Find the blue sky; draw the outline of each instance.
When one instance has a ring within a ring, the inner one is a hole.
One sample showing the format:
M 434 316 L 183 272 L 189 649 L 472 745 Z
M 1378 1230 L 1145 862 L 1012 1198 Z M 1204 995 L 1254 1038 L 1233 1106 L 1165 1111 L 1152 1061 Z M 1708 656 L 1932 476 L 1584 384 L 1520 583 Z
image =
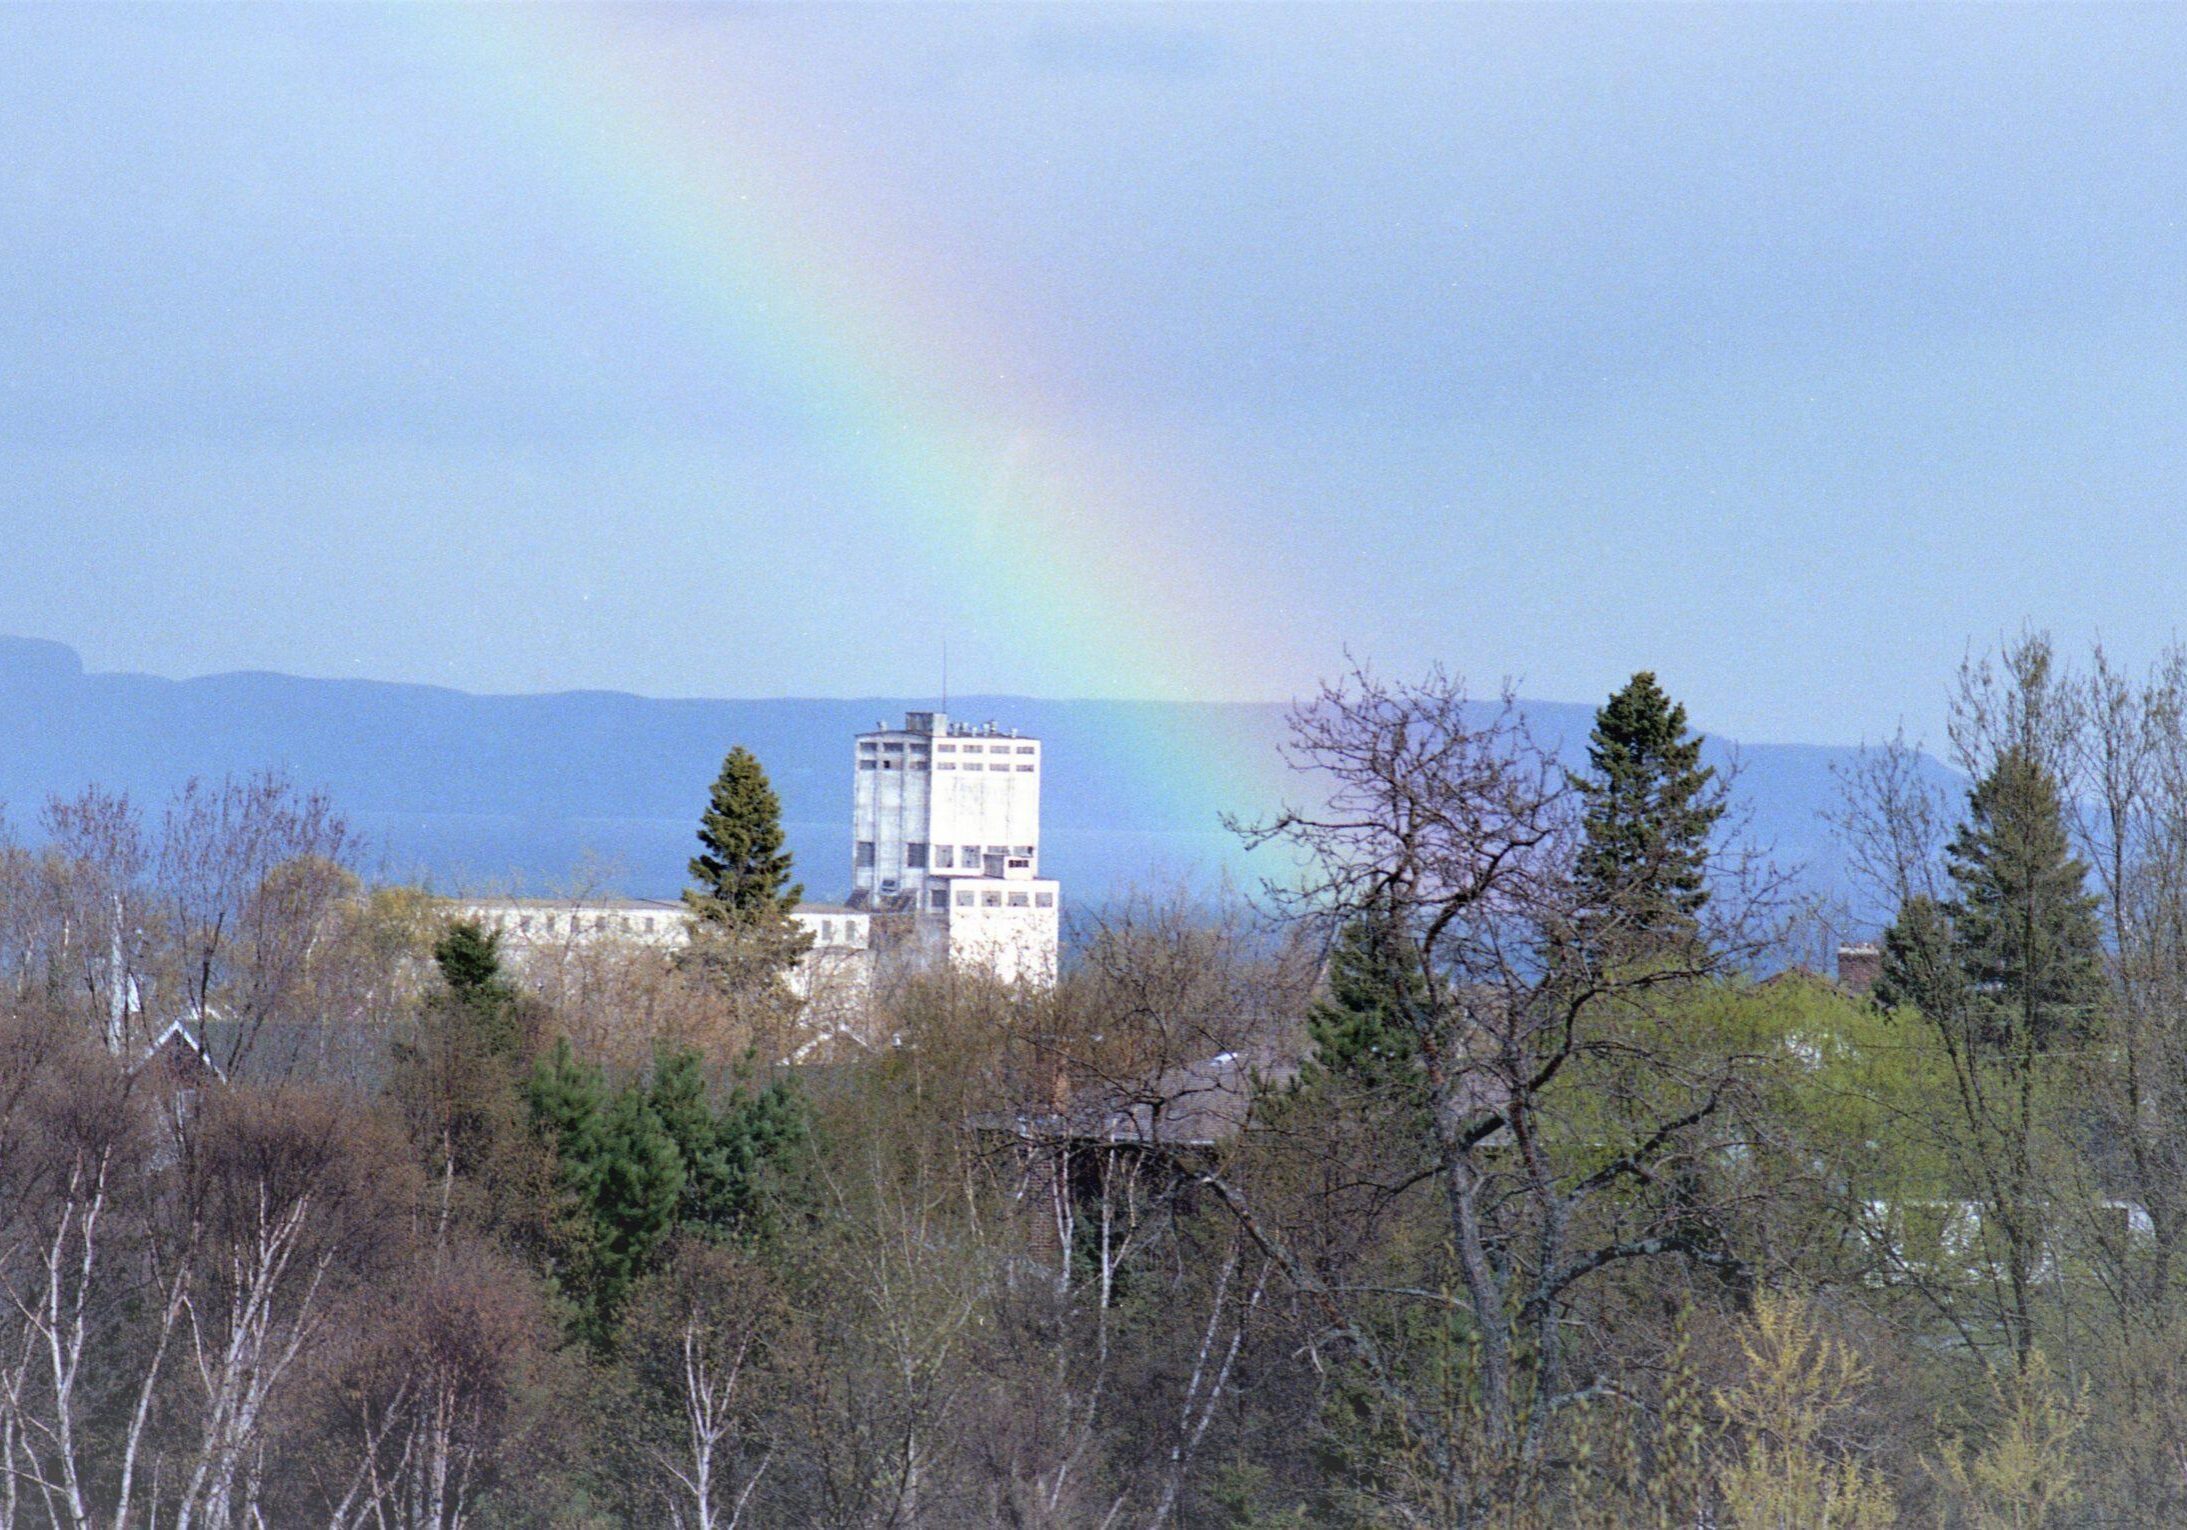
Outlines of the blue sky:
M 660 8 L 615 18 L 694 70 L 776 75 L 861 236 L 896 250 L 1025 394 L 1062 413 L 1084 448 L 1159 467 L 1209 578 L 1255 592 L 1258 695 L 1291 695 L 1354 652 L 1401 671 L 1436 660 L 1545 698 L 1587 700 L 1652 665 L 1711 728 L 1752 739 L 1851 741 L 1906 719 L 1929 733 L 1961 647 L 2028 620 L 2143 657 L 2178 630 L 2187 427 L 2187 10 L 2175 8 L 1141 8 Z M 596 686 L 685 695 L 917 693 L 935 683 L 931 645 L 891 637 L 956 619 L 892 531 L 893 507 L 831 470 L 828 445 L 693 323 L 546 141 L 513 125 L 416 9 L 0 9 L 0 519 L 12 577 L 0 582 L 0 629 L 72 642 L 93 666 L 181 674 L 254 667 L 521 691 Z M 959 689 L 1068 694 L 1079 670 L 1026 633 L 959 628 L 950 637 Z

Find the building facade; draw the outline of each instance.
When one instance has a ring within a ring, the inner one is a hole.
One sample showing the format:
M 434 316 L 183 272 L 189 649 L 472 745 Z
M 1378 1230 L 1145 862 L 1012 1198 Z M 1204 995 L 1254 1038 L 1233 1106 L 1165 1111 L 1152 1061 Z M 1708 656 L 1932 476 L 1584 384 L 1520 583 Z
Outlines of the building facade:
M 968 725 L 939 712 L 914 711 L 900 728 L 881 727 L 855 738 L 853 760 L 852 890 L 849 907 L 911 918 L 923 944 L 939 947 L 951 962 L 988 967 L 1005 980 L 1054 981 L 1059 946 L 1060 902 L 1058 884 L 1040 876 L 1040 789 L 1043 761 L 1042 741 L 988 724 Z
M 990 971 L 1005 982 L 1053 983 L 1061 944 L 1058 883 L 1039 875 L 1042 742 L 987 724 L 969 727 L 940 712 L 909 712 L 902 728 L 879 728 L 854 739 L 852 766 L 852 890 L 845 905 L 800 904 L 791 917 L 812 936 L 812 947 L 791 977 L 793 988 L 808 999 L 863 1000 L 878 964 L 934 960 Z M 678 901 L 616 898 L 504 898 L 459 901 L 457 911 L 500 933 L 505 951 L 518 962 L 606 940 L 672 950 L 690 941 L 687 909 Z
M 520 963 L 610 941 L 674 951 L 690 943 L 689 911 L 681 901 L 614 898 L 514 898 L 461 900 L 454 905 L 459 915 L 497 933 L 508 959 Z M 790 917 L 811 938 L 811 946 L 788 976 L 791 988 L 800 998 L 848 1005 L 862 1000 L 870 984 L 871 916 L 841 905 L 801 903 Z

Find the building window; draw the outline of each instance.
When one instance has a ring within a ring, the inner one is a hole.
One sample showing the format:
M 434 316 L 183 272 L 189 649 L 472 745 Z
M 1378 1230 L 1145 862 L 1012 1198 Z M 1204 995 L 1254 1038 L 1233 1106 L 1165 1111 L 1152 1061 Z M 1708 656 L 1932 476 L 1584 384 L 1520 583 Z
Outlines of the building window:
M 937 909 L 942 909 L 948 907 L 948 890 L 943 887 L 937 887 L 930 890 L 930 907 Z
M 1029 894 L 1020 892 L 1013 892 L 1008 895 L 1008 906 L 1021 908 L 1030 906 Z
M 979 868 L 981 856 L 980 846 L 975 845 L 968 845 L 960 848 L 959 865 L 965 869 L 971 870 Z
M 986 907 L 1002 907 L 1002 893 L 990 891 L 982 894 L 982 904 Z
M 877 760 L 870 758 L 861 758 L 858 762 L 858 768 L 863 771 L 870 771 L 877 769 Z
M 964 753 L 979 753 L 983 752 L 983 746 L 978 744 L 966 744 L 962 746 Z
M 654 930 L 654 920 L 653 916 L 645 916 L 641 921 L 642 928 L 645 932 L 650 933 Z
M 907 869 L 926 869 L 928 845 L 923 842 L 906 842 L 903 862 Z
M 1019 773 L 1034 773 L 1036 769 L 1035 765 L 1021 764 L 1016 767 Z
M 880 763 L 882 770 L 893 770 L 898 768 L 899 762 L 892 759 L 883 759 Z
M 957 747 L 955 744 L 947 743 L 939 743 L 934 746 L 937 752 L 948 753 L 952 753 L 956 751 Z
M 835 940 L 835 928 L 833 920 L 822 920 L 821 925 L 821 943 L 826 944 L 833 944 Z
M 900 741 L 887 741 L 882 743 L 881 748 L 883 752 L 902 753 L 905 749 L 905 744 Z
M 527 933 L 530 931 L 532 922 L 530 916 L 520 916 L 517 922 L 519 931 Z
M 963 766 L 963 770 L 976 772 L 984 769 L 983 765 L 978 762 L 966 762 Z
M 860 868 L 869 868 L 875 865 L 875 843 L 871 841 L 858 841 L 855 846 L 854 859 L 854 866 Z
M 1026 746 L 1022 745 L 1017 748 L 1016 753 L 1020 755 L 1034 755 L 1037 751 L 1036 746 Z
M 953 865 L 953 847 L 948 845 L 937 845 L 932 848 L 933 866 L 937 869 L 951 869 Z
M 861 740 L 857 746 L 861 752 L 869 753 L 875 751 L 877 746 L 875 742 L 871 740 Z
M 1012 848 L 1011 854 L 1018 856 L 1030 858 L 1036 854 L 1036 848 L 1031 845 L 1019 845 Z
M 942 771 L 952 771 L 958 768 L 956 763 L 951 761 L 940 761 L 935 764 L 934 769 Z
M 970 907 L 974 905 L 975 899 L 975 894 L 969 890 L 957 892 L 957 906 L 964 907 Z
M 1035 894 L 1035 903 L 1038 908 L 1053 908 L 1055 904 L 1055 893 L 1042 891 Z

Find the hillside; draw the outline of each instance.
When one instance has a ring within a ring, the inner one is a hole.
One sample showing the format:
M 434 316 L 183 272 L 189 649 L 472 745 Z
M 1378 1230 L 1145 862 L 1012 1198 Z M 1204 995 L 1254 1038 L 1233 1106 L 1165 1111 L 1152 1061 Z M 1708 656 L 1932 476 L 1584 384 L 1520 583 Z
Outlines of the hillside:
M 154 802 L 185 780 L 272 765 L 325 790 L 370 837 L 378 870 L 448 888 L 517 887 L 545 891 L 583 878 L 634 893 L 662 894 L 680 887 L 693 823 L 721 755 L 734 742 L 754 748 L 773 775 L 809 896 L 837 898 L 847 883 L 850 737 L 933 698 L 670 700 L 607 692 L 483 696 L 430 686 L 239 673 L 184 680 L 85 671 L 74 651 L 53 642 L 0 638 L 0 705 L 13 724 L 0 734 L 0 796 L 19 831 L 30 828 L 45 797 L 97 782 Z M 953 715 L 994 720 L 1046 739 L 1045 866 L 1081 902 L 1188 876 L 1256 875 L 1217 820 L 1233 804 L 1148 752 L 1147 740 L 1185 741 L 1216 730 L 1271 758 L 1283 728 L 1280 706 L 1047 700 L 1004 696 L 953 697 Z M 1830 766 L 1852 757 L 1851 748 L 1711 742 L 1717 760 L 1736 752 L 1756 839 L 1826 887 L 1835 867 L 1818 812 L 1835 798 Z M 1531 722 L 1577 757 L 1592 711 L 1585 704 L 1527 701 Z

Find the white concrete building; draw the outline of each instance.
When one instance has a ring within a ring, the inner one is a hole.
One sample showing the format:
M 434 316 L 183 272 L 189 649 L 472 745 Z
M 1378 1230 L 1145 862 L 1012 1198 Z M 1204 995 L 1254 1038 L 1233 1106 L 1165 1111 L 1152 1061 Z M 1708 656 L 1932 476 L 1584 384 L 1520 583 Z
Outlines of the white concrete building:
M 939 712 L 910 712 L 901 729 L 881 727 L 854 740 L 852 890 L 846 905 L 801 904 L 792 915 L 814 938 L 791 980 L 802 997 L 864 1000 L 877 962 L 935 960 L 990 970 L 1005 981 L 1055 982 L 1060 944 L 1059 884 L 1039 875 L 1041 742 L 991 725 L 967 726 Z M 669 900 L 606 898 L 511 898 L 459 901 L 457 911 L 499 931 L 512 961 L 608 940 L 673 950 L 690 939 L 684 904 Z
M 881 727 L 855 739 L 853 774 L 853 884 L 851 908 L 914 916 L 922 933 L 936 941 L 952 961 L 989 966 L 1006 980 L 1054 981 L 1059 940 L 1059 891 L 1055 881 L 1039 877 L 1042 742 L 992 725 L 969 726 L 938 712 L 910 712 L 902 728 Z
M 690 931 L 686 906 L 677 900 L 610 898 L 512 898 L 458 900 L 453 906 L 459 916 L 474 919 L 501 935 L 502 948 L 512 962 L 521 963 L 536 956 L 610 940 L 673 951 L 689 943 Z M 803 999 L 823 994 L 845 1002 L 863 998 L 870 981 L 871 915 L 840 905 L 800 903 L 790 917 L 813 938 L 811 947 L 790 975 L 791 988 Z
M 853 807 L 853 890 L 873 906 L 927 910 L 944 909 L 935 881 L 1015 869 L 1038 875 L 1041 742 L 986 725 L 977 727 L 952 722 L 944 712 L 911 712 L 902 729 L 881 728 L 856 738 Z

